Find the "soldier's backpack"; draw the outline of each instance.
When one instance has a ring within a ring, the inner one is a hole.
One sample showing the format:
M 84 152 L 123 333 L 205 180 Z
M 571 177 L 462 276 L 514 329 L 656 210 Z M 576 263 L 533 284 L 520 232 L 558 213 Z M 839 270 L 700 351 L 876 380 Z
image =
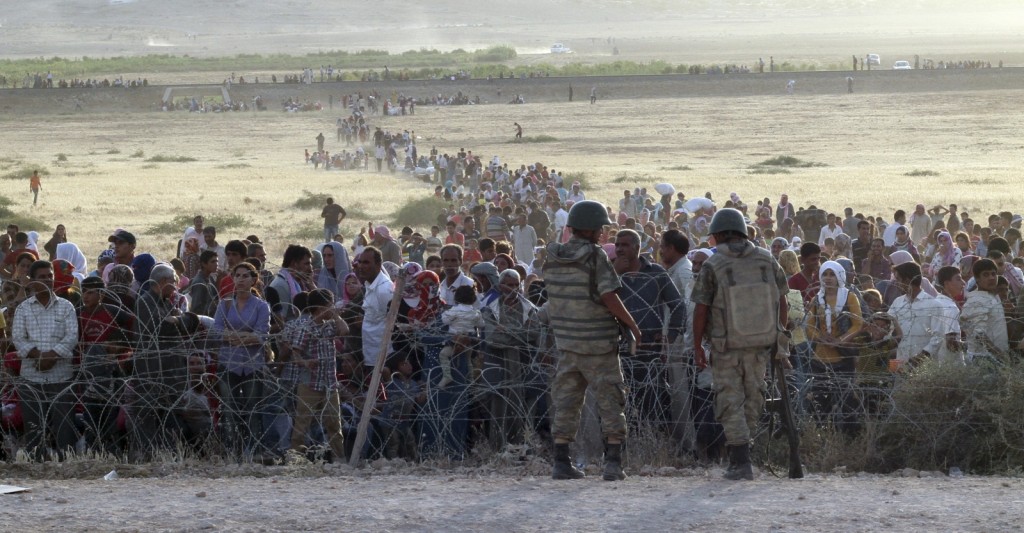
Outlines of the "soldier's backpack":
M 778 338 L 778 319 L 779 293 L 774 276 L 772 255 L 765 250 L 755 248 L 748 256 L 736 258 L 717 252 L 704 263 L 704 268 L 710 267 L 714 272 L 717 283 L 717 290 L 712 307 L 712 347 L 715 352 L 739 349 L 762 348 L 774 345 Z M 714 327 L 717 323 L 725 327 Z

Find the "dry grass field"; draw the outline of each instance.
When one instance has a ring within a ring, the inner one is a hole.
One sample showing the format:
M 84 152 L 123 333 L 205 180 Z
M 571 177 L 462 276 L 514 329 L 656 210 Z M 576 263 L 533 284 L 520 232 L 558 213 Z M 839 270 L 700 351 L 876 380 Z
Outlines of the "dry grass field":
M 589 198 L 616 202 L 623 189 L 669 181 L 691 196 L 711 192 L 720 203 L 735 191 L 748 201 L 787 192 L 800 205 L 811 203 L 837 211 L 846 206 L 877 216 L 918 203 L 956 202 L 972 213 L 1018 208 L 1018 179 L 1024 154 L 1024 111 L 1019 106 L 1022 90 L 809 95 L 798 93 L 751 97 L 654 98 L 530 104 L 418 108 L 415 117 L 371 117 L 371 123 L 393 131 L 414 130 L 421 151 L 453 152 L 461 147 L 517 165 L 540 161 L 563 172 L 583 172 Z M 306 191 L 333 194 L 353 215 L 343 229 L 349 236 L 367 221 L 399 222 L 393 214 L 405 201 L 431 194 L 431 187 L 407 175 L 314 170 L 303 162 L 303 149 L 315 146 L 314 135 L 324 130 L 330 152 L 343 148 L 332 137 L 335 114 L 329 111 L 291 114 L 275 110 L 261 113 L 194 114 L 149 112 L 7 115 L 0 117 L 1 175 L 27 166 L 47 169 L 39 206 L 32 209 L 27 181 L 0 180 L 0 193 L 15 200 L 14 210 L 34 215 L 52 226 L 62 222 L 90 257 L 96 255 L 110 231 L 123 226 L 141 234 L 140 248 L 166 256 L 183 228 L 170 224 L 176 216 L 202 213 L 208 216 L 239 215 L 245 220 L 221 233 L 221 241 L 256 232 L 276 251 L 293 241 L 310 243 L 318 234 L 320 212 L 293 207 Z M 792 156 L 821 166 L 763 171 L 751 167 L 775 156 Z M 523 124 L 526 136 L 549 135 L 554 142 L 511 144 L 513 120 Z M 155 156 L 192 158 L 191 162 L 146 162 Z

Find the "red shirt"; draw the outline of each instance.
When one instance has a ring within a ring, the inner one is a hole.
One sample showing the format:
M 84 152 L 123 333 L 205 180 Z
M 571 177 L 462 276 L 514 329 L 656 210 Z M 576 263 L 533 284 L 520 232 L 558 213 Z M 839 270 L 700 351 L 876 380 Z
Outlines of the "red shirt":
M 465 238 L 463 234 L 459 232 L 455 232 L 454 234 L 449 234 L 445 240 L 445 244 L 457 244 L 464 247 Z
M 22 248 L 14 250 L 4 256 L 3 265 L 12 265 L 16 264 L 17 258 L 23 253 L 27 252 L 31 254 L 38 260 L 39 256 L 37 251 L 25 248 Z
M 788 281 L 788 285 L 791 290 L 799 290 L 803 297 L 804 303 L 810 303 L 817 295 L 820 286 L 817 272 L 813 272 L 809 280 L 801 271 L 790 277 Z

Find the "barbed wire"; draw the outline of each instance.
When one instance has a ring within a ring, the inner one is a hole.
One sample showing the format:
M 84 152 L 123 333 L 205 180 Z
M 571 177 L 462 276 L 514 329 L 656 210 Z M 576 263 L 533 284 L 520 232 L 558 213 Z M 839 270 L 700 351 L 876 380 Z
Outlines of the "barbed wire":
M 162 452 L 200 458 L 271 462 L 283 461 L 295 441 L 291 436 L 300 399 L 294 390 L 298 381 L 287 370 L 295 361 L 278 359 L 289 332 L 275 330 L 254 350 L 263 358 L 249 376 L 230 372 L 217 355 L 224 344 L 203 319 L 186 328 L 164 328 L 152 332 L 136 324 L 134 338 L 78 347 L 73 377 L 53 388 L 28 381 L 16 368 L 33 362 L 8 356 L 3 377 L 3 423 L 0 427 L 9 458 L 20 447 L 31 459 L 63 458 L 66 451 L 108 454 L 117 460 L 146 461 Z M 330 449 L 330 418 L 340 412 L 339 428 L 350 448 L 364 402 L 374 402 L 367 445 L 355 453 L 365 458 L 450 459 L 486 458 L 514 450 L 543 450 L 549 440 L 552 404 L 550 385 L 559 356 L 550 329 L 541 322 L 528 320 L 499 343 L 487 340 L 487 329 L 451 360 L 452 383 L 442 387 L 441 349 L 452 341 L 446 327 L 438 318 L 400 331 L 393 338 L 399 349 L 387 359 L 389 370 L 379 391 L 367 391 L 357 328 L 335 340 L 339 384 L 322 392 L 325 399 L 338 392 L 339 412 L 318 401 L 301 407 L 313 412 L 314 422 L 302 440 L 301 457 L 339 460 Z M 997 373 L 1013 364 L 1007 353 L 971 358 L 961 351 L 949 362 L 917 357 L 895 364 L 899 334 L 872 322 L 880 317 L 867 311 L 858 316 L 843 311 L 832 319 L 863 323 L 863 332 L 846 343 L 823 344 L 810 330 L 807 346 L 794 346 L 786 389 L 792 396 L 802 432 L 830 431 L 850 437 L 864 434 L 866 426 L 912 427 L 931 433 L 947 431 L 962 419 L 969 403 L 934 402 L 903 411 L 903 395 L 912 388 L 920 370 L 945 365 Z M 721 452 L 721 428 L 706 414 L 715 388 L 692 363 L 691 347 L 664 342 L 650 344 L 638 355 L 622 354 L 632 458 L 645 464 L 697 457 L 711 460 Z M 581 461 L 600 460 L 595 410 L 585 408 L 583 429 L 577 440 Z M 928 320 L 922 333 L 944 344 L 955 318 L 943 318 L 925 309 L 917 319 Z M 939 382 L 933 383 L 932 395 L 981 395 L 989 392 L 975 383 Z M 104 289 L 103 298 L 125 315 L 112 329 L 140 319 L 126 308 L 122 290 Z M 970 421 L 974 431 L 1006 432 L 1006 420 Z M 814 355 L 828 346 L 844 350 L 841 361 L 825 362 Z M 32 441 L 35 420 L 47 421 L 46 441 Z M 772 412 L 770 408 L 758 435 L 764 438 Z M 72 436 L 70 450 L 59 448 Z M 809 324 L 810 310 L 799 324 Z

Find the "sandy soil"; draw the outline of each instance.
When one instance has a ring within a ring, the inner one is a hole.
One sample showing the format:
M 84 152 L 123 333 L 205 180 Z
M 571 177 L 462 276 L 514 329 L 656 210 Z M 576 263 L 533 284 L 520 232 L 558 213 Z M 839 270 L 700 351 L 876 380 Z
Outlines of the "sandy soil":
M 653 476 L 633 476 L 621 483 L 607 483 L 593 477 L 579 482 L 558 482 L 526 472 L 413 475 L 338 468 L 319 478 L 272 477 L 173 477 L 152 479 L 84 480 L 24 480 L 0 478 L 1 483 L 32 487 L 33 493 L 0 496 L 0 518 L 8 531 L 104 530 L 109 531 L 580 531 L 824 531 L 1006 531 L 1018 529 L 1022 513 L 1018 495 L 1024 484 L 1020 479 L 925 477 L 812 475 L 802 480 L 778 479 L 762 474 L 752 483 L 720 481 L 721 470 L 672 470 Z

